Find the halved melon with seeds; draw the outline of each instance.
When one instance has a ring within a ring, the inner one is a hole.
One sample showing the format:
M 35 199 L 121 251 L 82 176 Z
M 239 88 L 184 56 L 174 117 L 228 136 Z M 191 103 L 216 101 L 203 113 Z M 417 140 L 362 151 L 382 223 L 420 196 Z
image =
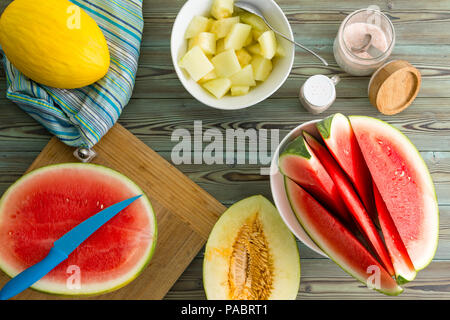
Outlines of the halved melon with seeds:
M 203 278 L 205 291 L 208 299 L 213 300 L 268 300 L 295 299 L 299 290 L 300 278 L 300 259 L 295 239 L 283 222 L 276 209 L 271 202 L 262 196 L 253 196 L 238 202 L 229 208 L 222 216 L 213 228 L 206 246 L 203 270 Z

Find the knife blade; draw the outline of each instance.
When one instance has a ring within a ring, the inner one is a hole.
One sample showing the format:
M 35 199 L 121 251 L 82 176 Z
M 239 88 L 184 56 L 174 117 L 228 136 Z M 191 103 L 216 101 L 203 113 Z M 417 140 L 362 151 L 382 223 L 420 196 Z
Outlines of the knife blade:
M 53 246 L 47 256 L 41 261 L 25 270 L 10 280 L 0 291 L 0 300 L 7 300 L 25 290 L 47 274 L 63 261 L 67 259 L 70 254 L 96 231 L 107 222 L 132 203 L 143 195 L 139 195 L 117 203 L 101 211 L 82 222 L 53 243 Z

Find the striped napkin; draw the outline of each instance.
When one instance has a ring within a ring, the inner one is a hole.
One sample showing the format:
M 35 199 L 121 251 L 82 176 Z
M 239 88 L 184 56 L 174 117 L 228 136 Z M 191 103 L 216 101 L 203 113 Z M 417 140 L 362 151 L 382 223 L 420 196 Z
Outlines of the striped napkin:
M 92 85 L 83 88 L 70 90 L 53 88 L 41 85 L 29 79 L 19 72 L 5 57 L 3 61 L 7 80 L 7 98 L 13 101 L 67 145 L 75 147 L 93 147 L 115 123 L 131 97 L 138 65 L 143 26 L 142 7 L 142 0 L 71 0 L 71 2 L 81 7 L 96 21 L 103 32 L 108 43 L 111 57 L 111 66 L 105 77 Z

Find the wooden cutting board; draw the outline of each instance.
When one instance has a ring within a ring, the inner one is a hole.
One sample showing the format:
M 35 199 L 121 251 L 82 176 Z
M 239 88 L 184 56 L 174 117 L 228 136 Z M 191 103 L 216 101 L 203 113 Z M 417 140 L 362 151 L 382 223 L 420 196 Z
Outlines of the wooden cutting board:
M 150 263 L 139 277 L 126 286 L 114 292 L 89 298 L 93 299 L 162 299 L 180 276 L 205 243 L 214 224 L 226 208 L 219 202 L 146 145 L 120 124 L 116 124 L 102 139 L 94 148 L 98 156 L 91 162 L 112 168 L 128 176 L 142 188 L 149 198 L 156 213 L 158 228 L 158 237 L 155 253 Z M 74 150 L 61 142 L 56 137 L 52 139 L 32 164 L 27 172 L 37 168 L 52 164 L 70 162 L 77 162 L 72 154 Z M 66 299 L 71 297 L 65 297 L 49 295 L 28 289 L 16 297 L 16 299 Z M 10 279 L 4 273 L 0 272 L 0 288 Z

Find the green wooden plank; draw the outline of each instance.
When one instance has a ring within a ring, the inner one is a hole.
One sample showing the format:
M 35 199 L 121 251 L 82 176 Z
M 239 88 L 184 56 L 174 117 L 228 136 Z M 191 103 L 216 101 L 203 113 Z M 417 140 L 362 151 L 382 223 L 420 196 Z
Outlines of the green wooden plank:
M 425 269 L 419 272 L 415 280 L 403 286 L 404 291 L 400 296 L 394 297 L 386 296 L 369 289 L 361 283 L 355 280 L 343 271 L 335 264 L 331 260 L 325 259 L 309 259 L 303 258 L 301 261 L 301 285 L 297 299 L 366 299 L 370 300 L 387 299 L 391 300 L 414 299 L 450 299 L 450 261 L 434 261 Z M 170 300 L 183 299 L 205 299 L 201 276 L 202 272 L 202 259 L 199 257 L 194 260 L 189 267 L 175 284 L 172 289 L 165 298 Z
M 309 76 L 316 74 L 332 75 L 337 74 L 341 76 L 342 80 L 336 89 L 338 98 L 351 98 L 356 97 L 360 98 L 367 97 L 367 90 L 369 81 L 368 77 L 355 78 L 344 73 L 336 66 L 322 67 L 312 64 L 294 66 L 289 77 L 282 86 L 272 97 L 277 98 L 297 98 L 300 87 Z M 134 93 L 134 97 L 143 99 L 148 98 L 157 98 L 164 99 L 176 97 L 181 98 L 190 98 L 191 96 L 183 87 L 173 70 L 173 66 L 167 67 L 143 67 L 139 69 Z M 450 71 L 448 67 L 425 66 L 415 63 L 415 65 L 423 75 L 423 80 L 419 94 L 419 97 L 428 98 L 446 98 L 450 97 L 450 79 L 446 74 Z
M 337 94 L 338 98 L 367 98 L 367 89 L 369 81 L 369 77 L 356 77 L 350 76 L 344 73 L 336 66 L 320 67 L 312 63 L 300 64 L 296 62 L 288 79 L 283 85 L 272 97 L 275 98 L 297 98 L 299 89 L 306 79 L 310 76 L 316 74 L 324 74 L 330 76 L 336 74 L 340 75 L 342 79 L 337 88 Z M 172 65 L 164 66 L 160 66 L 152 65 L 152 61 L 148 61 L 146 65 L 139 68 L 136 84 L 133 95 L 134 98 L 145 99 L 173 99 L 173 97 L 187 99 L 192 97 L 181 84 L 174 71 Z M 419 93 L 419 97 L 426 98 L 450 98 L 450 66 L 423 65 L 415 62 L 415 65 L 421 72 L 423 76 L 423 82 Z M 0 78 L 0 92 L 6 92 L 4 78 Z M 2 93 L 1 98 L 6 96 Z
M 280 138 L 284 137 L 291 129 L 304 122 L 322 117 L 312 115 L 305 111 L 297 100 L 291 99 L 273 100 L 269 99 L 253 107 L 237 111 L 229 112 L 208 108 L 191 99 L 187 100 L 169 99 L 156 101 L 149 101 L 137 99 L 124 112 L 121 122 L 152 147 L 161 151 L 165 150 L 161 144 L 172 134 L 172 130 L 176 128 L 185 128 L 192 131 L 194 120 L 203 120 L 203 128 L 271 128 L 280 130 Z M 368 99 L 339 99 L 328 111 L 324 113 L 323 117 L 335 112 L 341 112 L 345 114 L 362 114 L 377 117 L 387 121 L 399 128 L 415 143 L 419 150 L 428 151 L 450 151 L 450 132 L 448 107 L 450 99 L 426 99 L 418 98 L 411 107 L 394 117 L 381 115 L 375 108 L 370 105 Z M 176 143 L 169 143 L 170 147 Z M 155 112 L 150 112 L 150 108 Z
M 319 119 L 335 112 L 341 112 L 345 114 L 360 114 L 377 117 L 387 121 L 403 131 L 421 151 L 450 151 L 450 114 L 448 110 L 450 99 L 439 99 L 419 98 L 405 111 L 395 116 L 383 116 L 373 107 L 366 98 L 348 99 L 339 98 L 333 106 L 321 116 L 314 116 L 305 111 L 296 99 L 270 99 L 250 108 L 230 112 L 209 108 L 192 99 L 132 99 L 130 103 L 125 109 L 120 122 L 156 151 L 170 151 L 176 143 L 170 140 L 173 130 L 177 128 L 184 128 L 193 131 L 194 120 L 201 120 L 204 128 L 216 128 L 224 130 L 230 128 L 257 128 L 280 129 L 280 139 L 296 126 L 304 122 L 315 119 Z M 32 151 L 41 150 L 51 135 L 38 123 L 10 102 L 0 100 L 2 111 L 0 115 L 0 151 L 10 151 L 17 147 L 21 150 Z
M 440 261 L 443 260 L 450 260 L 450 244 L 447 240 L 450 235 L 450 206 L 444 205 L 440 207 L 440 228 L 439 232 L 440 238 L 439 244 L 435 255 L 434 260 Z M 307 259 L 328 259 L 323 256 L 317 253 L 310 249 L 299 240 L 297 238 L 297 242 L 301 255 L 301 257 Z M 204 254 L 203 250 L 198 254 L 198 258 L 203 258 Z
M 286 0 L 276 0 L 277 4 L 286 12 L 291 12 L 314 11 L 320 10 L 329 11 L 333 10 L 336 11 L 350 12 L 357 9 L 367 7 L 368 4 L 377 5 L 384 11 L 390 12 L 399 10 L 403 11 L 414 10 L 426 11 L 424 10 L 444 11 L 448 11 L 450 7 L 450 0 L 433 0 L 421 1 L 399 0 L 392 1 L 380 0 L 375 0 L 368 2 L 364 0 L 338 1 L 322 0 L 304 0 L 300 1 Z M 146 17 L 153 16 L 170 17 L 176 14 L 185 2 L 184 0 L 171 1 L 161 0 L 144 0 L 144 14 Z
M 169 48 L 143 48 L 133 98 L 187 98 L 191 97 L 181 84 L 174 71 Z M 273 96 L 281 98 L 297 97 L 299 88 L 307 77 L 319 73 L 330 75 L 338 74 L 343 78 L 337 89 L 337 97 L 367 97 L 368 77 L 355 77 L 344 74 L 335 63 L 332 54 L 332 48 L 327 46 L 318 51 L 331 63 L 329 67 L 321 67 L 312 56 L 297 49 L 295 62 L 291 74 L 286 82 Z M 450 46 L 444 45 L 439 45 L 427 50 L 425 46 L 401 46 L 394 49 L 393 59 L 406 59 L 419 68 L 423 76 L 423 81 L 419 96 L 432 98 L 439 97 L 450 97 L 450 68 L 447 57 Z M 1 76 L 0 81 L 0 92 L 6 92 L 6 80 Z
M 389 16 L 394 25 L 396 33 L 396 41 L 397 45 L 424 45 L 437 44 L 439 45 L 447 43 L 448 35 L 447 31 L 450 26 L 450 13 L 448 10 L 444 11 L 438 11 L 424 12 L 419 10 L 417 11 L 389 11 Z M 340 25 L 345 18 L 352 10 L 344 11 L 330 9 L 323 11 L 316 10 L 312 11 L 300 12 L 296 10 L 291 13 L 287 12 L 287 17 L 290 23 L 295 39 L 305 45 L 311 46 L 324 45 L 332 45 Z M 144 33 L 144 37 L 143 41 L 145 46 L 158 45 L 158 46 L 169 45 L 172 27 L 177 11 L 170 16 L 165 14 L 161 17 L 151 17 L 145 19 Z
M 261 194 L 271 199 L 271 194 L 269 180 L 269 176 L 264 176 L 260 175 L 260 165 L 240 164 L 229 165 L 225 164 L 202 165 L 192 164 L 184 164 L 175 166 L 184 173 L 192 180 L 201 186 L 224 204 L 229 205 L 245 197 L 257 194 Z M 424 152 L 422 155 L 429 169 L 435 183 L 437 195 L 440 205 L 450 205 L 450 152 Z M 0 193 L 21 176 L 37 155 L 37 152 L 2 152 L 0 160 Z M 167 161 L 171 162 L 171 152 L 159 152 Z
M 189 94 L 180 83 L 174 69 L 168 47 L 145 47 L 142 51 L 134 95 L 135 98 L 171 98 L 175 96 L 179 98 L 190 98 Z M 272 97 L 297 97 L 299 88 L 308 76 L 320 73 L 327 75 L 340 75 L 342 80 L 337 89 L 337 97 L 367 97 L 367 89 L 370 77 L 357 77 L 346 74 L 335 64 L 331 46 L 326 46 L 317 51 L 329 61 L 330 66 L 326 67 L 319 65 L 316 59 L 303 51 L 297 50 L 293 68 L 289 77 L 283 86 Z M 423 80 L 419 96 L 432 98 L 439 97 L 450 97 L 450 67 L 447 56 L 450 51 L 450 45 L 438 45 L 430 47 L 408 45 L 396 47 L 391 59 L 406 59 L 420 70 Z

